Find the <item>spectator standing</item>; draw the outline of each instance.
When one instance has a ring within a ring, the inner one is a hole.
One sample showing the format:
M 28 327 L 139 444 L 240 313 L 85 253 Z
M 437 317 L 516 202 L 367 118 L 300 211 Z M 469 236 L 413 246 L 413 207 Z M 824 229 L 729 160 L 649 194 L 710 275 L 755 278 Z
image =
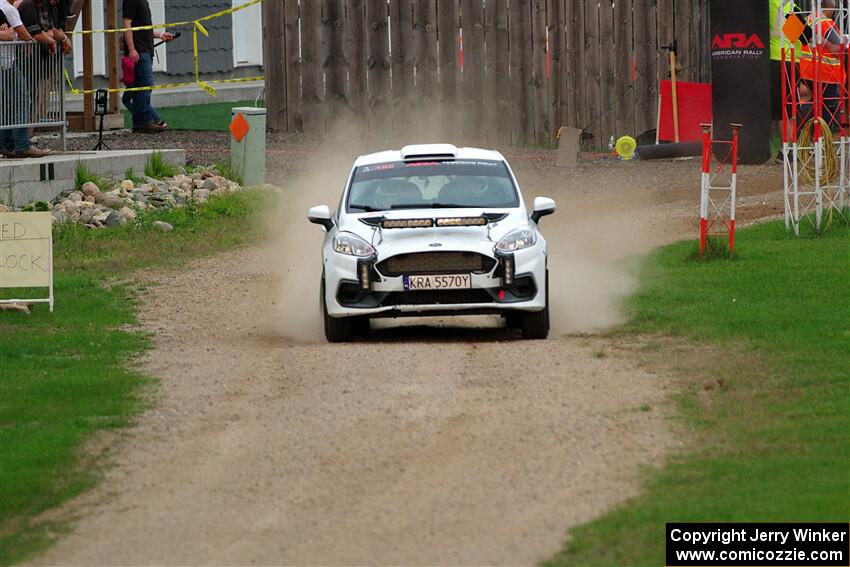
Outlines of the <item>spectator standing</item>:
M 4 96 L 0 97 L 0 111 L 4 117 L 18 124 L 27 124 L 30 119 L 29 85 L 21 69 L 14 46 L 0 46 L 0 87 L 4 92 Z M 8 158 L 43 157 L 46 153 L 31 146 L 28 127 L 0 130 L 0 154 Z M 18 40 L 29 41 L 33 40 L 17 9 L 6 0 L 0 0 L 0 41 L 11 41 Z M 5 93 L 13 93 L 13 97 Z
M 807 24 L 813 29 L 813 33 L 819 33 L 823 39 L 823 52 L 819 57 L 808 43 L 802 44 L 799 64 L 801 80 L 807 81 L 814 86 L 816 73 L 818 75 L 821 85 L 820 93 L 814 92 L 815 99 L 820 98 L 821 102 L 820 113 L 834 131 L 838 128 L 840 122 L 841 86 L 846 78 L 840 52 L 843 39 L 833 17 L 836 7 L 836 0 L 821 0 L 822 13 L 813 12 L 808 19 Z
M 170 32 L 156 32 L 152 29 L 124 31 L 125 54 L 134 64 L 134 87 L 150 87 L 154 85 L 153 74 L 154 38 L 167 42 L 174 38 Z M 167 127 L 151 103 L 151 90 L 125 91 L 122 100 L 124 104 L 132 114 L 134 132 L 157 133 L 165 131 Z M 151 12 L 148 0 L 122 0 L 123 28 L 152 26 Z
M 54 63 L 51 58 L 56 57 L 56 51 L 59 46 L 66 55 L 72 50 L 72 43 L 59 24 L 53 0 L 19 0 L 18 7 L 23 21 L 34 38 L 43 44 L 38 53 L 33 55 L 33 64 L 30 68 L 30 75 L 32 99 L 32 109 L 31 122 L 40 122 L 47 116 L 49 104 L 51 85 L 61 78 L 56 75 L 59 65 Z M 36 37 L 37 33 L 44 34 L 46 40 L 53 40 L 53 45 Z

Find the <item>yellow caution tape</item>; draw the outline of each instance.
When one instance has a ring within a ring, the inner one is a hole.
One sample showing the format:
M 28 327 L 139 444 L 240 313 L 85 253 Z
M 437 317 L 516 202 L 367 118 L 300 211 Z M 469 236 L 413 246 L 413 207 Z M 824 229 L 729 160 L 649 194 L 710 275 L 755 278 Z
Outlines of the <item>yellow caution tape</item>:
M 227 9 L 192 20 L 150 25 L 125 28 L 91 30 L 69 31 L 65 33 L 70 34 L 74 34 L 83 35 L 99 33 L 116 33 L 128 31 L 139 31 L 175 27 L 182 27 L 193 26 L 200 22 L 206 21 L 237 12 L 263 2 L 265 0 L 253 0 L 241 6 Z
M 75 95 L 83 95 L 94 94 L 99 90 L 104 90 L 110 93 L 148 91 L 180 87 L 193 86 L 199 86 L 212 95 L 216 96 L 215 89 L 210 84 L 218 84 L 261 81 L 266 78 L 263 76 L 257 76 L 241 78 L 222 79 L 203 81 L 197 81 L 178 83 L 164 84 L 152 86 L 119 88 L 113 89 L 95 89 L 87 90 L 75 88 L 72 83 L 71 78 L 66 68 L 65 71 L 65 76 L 70 92 Z
M 263 80 L 264 76 L 233 79 L 202 81 L 200 77 L 198 32 L 209 38 L 209 32 L 201 22 L 207 21 L 243 10 L 263 2 L 265 0 L 253 0 L 241 6 L 227 9 L 204 16 L 195 20 L 126 28 L 93 30 L 72 31 L 66 33 L 83 35 L 98 33 L 113 33 L 129 31 L 151 30 L 163 28 L 193 26 L 193 36 L 194 82 L 177 83 L 140 87 L 132 87 L 113 89 L 96 89 L 84 90 L 75 88 L 67 69 L 63 69 L 70 92 L 76 95 L 88 95 L 93 94 L 100 90 L 105 90 L 110 93 L 123 92 L 149 91 L 162 89 L 197 85 L 212 96 L 217 96 L 217 91 L 208 83 L 226 83 L 247 82 Z

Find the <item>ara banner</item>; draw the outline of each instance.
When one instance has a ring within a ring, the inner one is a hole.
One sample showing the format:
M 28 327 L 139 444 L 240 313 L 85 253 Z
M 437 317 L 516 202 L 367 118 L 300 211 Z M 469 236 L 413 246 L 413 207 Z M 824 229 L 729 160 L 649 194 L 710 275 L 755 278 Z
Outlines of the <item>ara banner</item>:
M 739 163 L 749 164 L 766 162 L 771 156 L 771 77 L 769 43 L 770 38 L 768 6 L 765 0 L 711 0 L 710 11 L 711 32 L 710 39 L 712 90 L 712 110 L 715 139 L 732 140 L 731 123 L 738 123 L 742 125 L 739 142 Z

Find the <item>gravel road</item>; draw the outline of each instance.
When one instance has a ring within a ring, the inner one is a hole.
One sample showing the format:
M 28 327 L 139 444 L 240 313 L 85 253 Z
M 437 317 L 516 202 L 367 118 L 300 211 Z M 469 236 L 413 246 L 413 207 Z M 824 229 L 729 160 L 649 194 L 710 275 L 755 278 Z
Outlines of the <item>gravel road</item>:
M 671 427 L 669 397 L 676 387 L 676 377 L 650 373 L 610 338 L 584 334 L 583 328 L 565 327 L 547 341 L 523 341 L 499 327 L 497 319 L 423 320 L 382 324 L 368 341 L 337 345 L 287 338 L 281 330 L 280 287 L 288 281 L 279 268 L 279 248 L 266 246 L 236 250 L 194 263 L 184 271 L 144 275 L 157 283 L 143 293 L 142 326 L 155 334 L 155 348 L 141 361 L 142 370 L 162 380 L 153 406 L 109 448 L 105 478 L 97 488 L 68 505 L 64 515 L 79 519 L 71 533 L 34 562 L 41 565 L 238 564 L 381 564 L 432 565 L 533 564 L 558 551 L 569 527 L 590 520 L 638 493 L 640 466 L 657 464 L 684 441 Z M 589 294 L 611 282 L 611 260 L 692 233 L 698 182 L 697 163 L 588 165 L 566 172 L 529 157 L 515 162 L 528 198 L 544 193 L 558 198 L 563 210 L 548 226 L 559 246 L 582 256 L 591 278 L 576 284 Z M 774 191 L 781 168 L 749 169 L 753 183 L 741 185 L 743 222 L 775 213 L 779 199 Z M 315 294 L 305 292 L 297 301 L 315 311 Z M 599 214 L 619 228 L 606 238 Z M 560 312 L 565 319 L 581 309 L 567 304 Z M 597 235 L 585 242 L 577 234 Z

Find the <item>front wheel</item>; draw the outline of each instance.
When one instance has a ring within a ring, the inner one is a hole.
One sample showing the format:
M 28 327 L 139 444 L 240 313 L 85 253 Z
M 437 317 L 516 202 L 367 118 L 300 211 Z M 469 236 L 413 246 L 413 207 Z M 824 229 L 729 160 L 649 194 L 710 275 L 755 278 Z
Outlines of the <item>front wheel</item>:
M 546 300 L 544 309 L 537 312 L 527 312 L 522 314 L 522 330 L 524 338 L 529 339 L 546 339 L 550 328 L 549 305 L 549 292 L 548 269 L 546 275 Z
M 352 318 L 334 318 L 329 316 L 327 309 L 325 294 L 325 281 L 323 277 L 321 285 L 321 303 L 324 322 L 324 330 L 327 341 L 333 343 L 350 341 L 353 334 L 353 329 Z

